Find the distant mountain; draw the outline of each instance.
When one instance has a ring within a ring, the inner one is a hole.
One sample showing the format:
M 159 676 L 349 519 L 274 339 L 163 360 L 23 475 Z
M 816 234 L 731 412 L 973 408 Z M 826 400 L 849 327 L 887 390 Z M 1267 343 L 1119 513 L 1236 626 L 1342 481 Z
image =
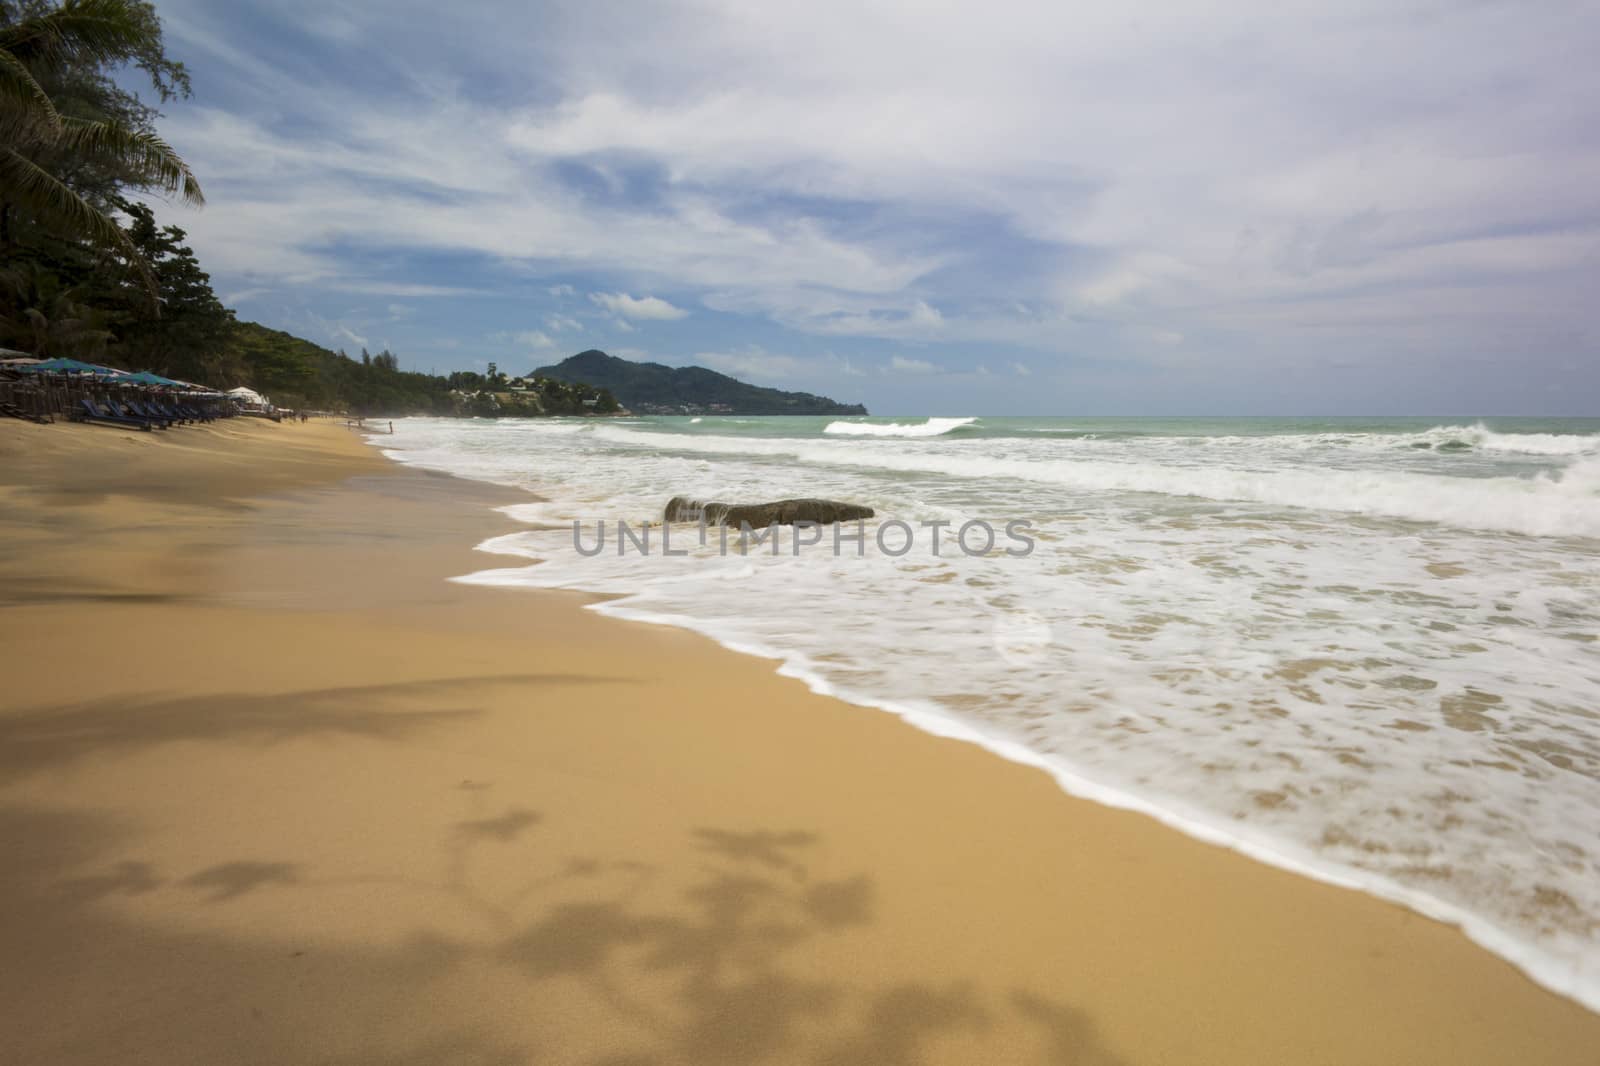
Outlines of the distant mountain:
M 598 350 L 588 350 L 533 372 L 535 376 L 607 389 L 636 414 L 721 413 L 748 415 L 867 415 L 864 405 L 842 404 L 825 397 L 750 385 L 723 374 L 699 367 L 670 367 L 656 363 L 639 363 L 615 357 Z

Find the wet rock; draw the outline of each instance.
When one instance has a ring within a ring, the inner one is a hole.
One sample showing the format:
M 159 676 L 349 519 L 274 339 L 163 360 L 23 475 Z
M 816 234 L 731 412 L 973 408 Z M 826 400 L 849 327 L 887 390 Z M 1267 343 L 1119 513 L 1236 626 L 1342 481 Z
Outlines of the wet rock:
M 754 504 L 731 504 L 714 501 L 699 501 L 684 497 L 675 497 L 667 502 L 664 517 L 666 522 L 700 522 L 703 514 L 706 525 L 747 526 L 754 530 L 772 525 L 793 525 L 799 523 L 827 524 L 872 518 L 875 513 L 872 508 L 850 503 L 816 498 L 793 499 Z

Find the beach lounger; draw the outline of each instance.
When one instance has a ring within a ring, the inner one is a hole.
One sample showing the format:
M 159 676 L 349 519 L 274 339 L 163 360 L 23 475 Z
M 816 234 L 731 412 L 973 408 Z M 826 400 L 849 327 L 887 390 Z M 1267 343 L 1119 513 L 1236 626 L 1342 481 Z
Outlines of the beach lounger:
M 146 413 L 156 417 L 162 418 L 175 425 L 184 423 L 189 420 L 165 408 L 148 397 L 140 401 L 140 405 Z
M 181 419 L 156 411 L 151 405 L 135 400 L 126 400 L 124 404 L 126 411 L 133 416 L 145 419 L 163 428 L 169 428 Z
M 80 399 L 80 411 L 75 412 L 74 420 L 99 424 L 115 425 L 125 428 L 133 428 L 148 431 L 154 427 L 147 421 L 131 419 L 107 413 L 87 399 Z
M 166 420 L 175 424 L 180 424 L 188 422 L 188 418 L 175 412 L 165 405 L 151 398 L 147 397 L 139 402 L 143 410 L 149 414 Z
M 99 400 L 85 399 L 81 402 L 91 415 L 103 421 L 136 424 L 142 425 L 148 428 L 154 428 L 152 424 L 147 420 L 135 417 L 125 413 L 109 400 Z
M 154 428 L 164 430 L 170 428 L 168 420 L 161 418 L 154 418 L 134 409 L 125 401 L 106 399 L 101 404 L 103 409 L 116 416 L 136 421 L 146 422 Z
M 145 422 L 155 428 L 166 429 L 170 428 L 169 423 L 163 419 L 153 419 L 135 412 L 116 401 L 108 398 L 101 403 L 102 408 L 114 416 L 133 421 Z

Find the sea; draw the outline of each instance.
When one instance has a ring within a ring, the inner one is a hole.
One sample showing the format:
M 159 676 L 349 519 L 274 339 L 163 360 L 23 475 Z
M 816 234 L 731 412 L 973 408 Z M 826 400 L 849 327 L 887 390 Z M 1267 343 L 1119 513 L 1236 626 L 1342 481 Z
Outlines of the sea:
M 766 657 L 816 690 L 1049 771 L 1067 792 L 1150 815 L 1184 832 L 1314 878 L 1363 890 L 1455 924 L 1546 986 L 1600 1011 L 1600 419 L 1422 418 L 707 417 L 505 420 L 404 419 L 376 442 L 399 462 L 530 490 L 536 497 L 505 509 L 526 528 L 482 543 L 486 568 L 459 581 L 601 594 L 596 611 L 695 631 L 738 651 Z M 765 537 L 660 522 L 669 496 L 742 503 L 819 496 L 873 507 L 868 521 Z

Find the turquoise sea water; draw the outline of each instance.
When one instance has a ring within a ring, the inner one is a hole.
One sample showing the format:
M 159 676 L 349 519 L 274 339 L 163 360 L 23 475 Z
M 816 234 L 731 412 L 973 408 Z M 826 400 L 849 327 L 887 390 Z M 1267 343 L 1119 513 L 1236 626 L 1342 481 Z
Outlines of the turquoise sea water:
M 611 593 L 605 612 L 691 628 L 739 649 L 772 657 L 817 688 L 1050 769 L 1069 791 L 1146 811 L 1186 831 L 1307 874 L 1357 886 L 1455 922 L 1550 986 L 1600 1007 L 1600 419 L 703 418 L 492 421 L 405 420 L 379 442 L 398 460 L 531 489 L 543 499 L 513 508 L 529 529 L 483 546 L 506 557 L 470 581 Z M 643 552 L 584 554 L 574 545 L 574 521 L 591 547 L 598 523 L 656 521 L 673 494 L 738 502 L 821 495 L 875 507 L 862 542 L 803 544 L 741 555 L 685 526 L 672 541 L 683 557 Z M 965 522 L 1028 522 L 1033 551 L 966 553 L 950 538 Z M 903 555 L 880 550 L 877 529 L 902 521 L 914 536 Z M 943 551 L 932 552 L 927 523 L 944 523 Z

